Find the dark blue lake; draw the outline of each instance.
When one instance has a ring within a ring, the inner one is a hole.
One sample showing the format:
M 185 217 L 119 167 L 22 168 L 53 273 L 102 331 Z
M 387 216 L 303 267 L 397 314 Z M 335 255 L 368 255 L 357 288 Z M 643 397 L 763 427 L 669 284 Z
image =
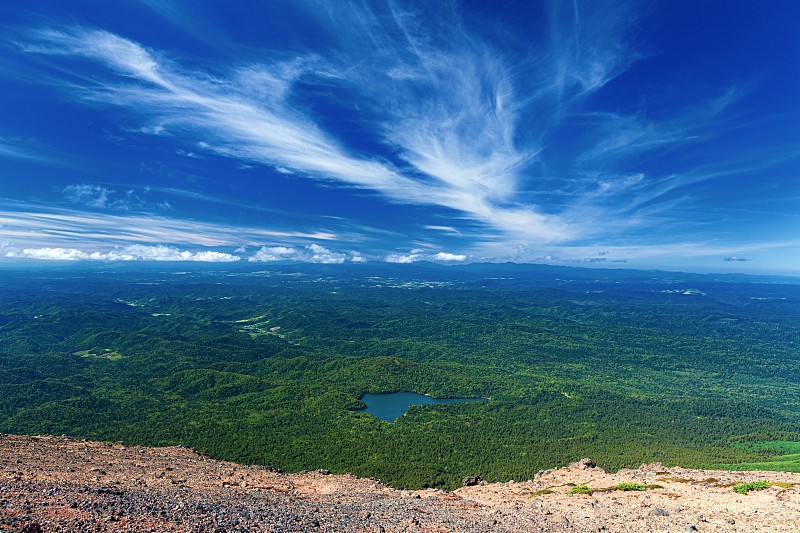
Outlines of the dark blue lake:
M 365 410 L 367 413 L 387 421 L 392 422 L 405 413 L 411 405 L 460 403 L 471 402 L 485 402 L 486 398 L 459 398 L 437 399 L 425 395 L 409 392 L 396 392 L 398 393 L 380 394 L 365 394 L 361 399 L 367 406 Z

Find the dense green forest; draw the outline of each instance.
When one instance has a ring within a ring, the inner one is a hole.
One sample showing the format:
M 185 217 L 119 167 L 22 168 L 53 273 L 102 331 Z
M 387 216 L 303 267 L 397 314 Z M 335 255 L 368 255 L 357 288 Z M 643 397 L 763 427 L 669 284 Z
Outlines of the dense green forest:
M 148 445 L 184 444 L 215 457 L 276 466 L 291 471 L 322 468 L 376 478 L 402 487 L 453 487 L 467 474 L 491 480 L 529 479 L 538 471 L 589 456 L 607 470 L 654 461 L 687 467 L 770 462 L 785 452 L 762 443 L 800 442 L 800 285 L 784 279 L 508 265 L 434 266 L 436 265 L 271 265 L 268 270 L 240 267 L 73 266 L 0 270 L 0 432 L 47 433 Z M 484 397 L 488 402 L 414 406 L 393 424 L 363 412 L 362 394 L 410 390 L 438 397 Z

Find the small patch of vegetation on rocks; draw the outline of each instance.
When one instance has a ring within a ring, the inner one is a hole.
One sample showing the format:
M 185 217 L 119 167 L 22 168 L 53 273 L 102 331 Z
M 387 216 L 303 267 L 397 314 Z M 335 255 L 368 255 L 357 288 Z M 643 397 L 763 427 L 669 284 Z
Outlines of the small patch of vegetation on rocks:
M 751 491 L 756 491 L 763 490 L 769 487 L 771 483 L 764 481 L 754 481 L 752 482 L 744 482 L 736 484 L 733 488 L 734 492 L 741 494 L 747 494 Z
M 770 486 L 781 487 L 779 488 L 789 489 L 793 489 L 798 484 L 794 482 L 769 482 Z
M 643 491 L 647 490 L 647 486 L 643 484 L 628 482 L 623 482 L 614 486 L 614 489 L 624 491 Z
M 612 486 L 595 489 L 593 489 L 593 492 L 607 492 L 620 490 L 621 491 L 641 491 L 659 489 L 665 488 L 661 485 L 655 484 L 643 484 L 628 482 L 623 482 L 616 485 Z
M 575 485 L 566 493 L 571 495 L 574 494 L 584 494 L 591 495 L 593 490 L 586 485 Z

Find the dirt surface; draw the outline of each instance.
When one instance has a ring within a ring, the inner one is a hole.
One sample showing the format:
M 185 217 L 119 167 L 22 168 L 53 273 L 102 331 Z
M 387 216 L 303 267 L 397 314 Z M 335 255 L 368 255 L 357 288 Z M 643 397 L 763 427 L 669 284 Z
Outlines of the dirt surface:
M 743 531 L 800 532 L 800 474 L 768 472 L 726 472 L 666 468 L 657 463 L 609 475 L 586 459 L 564 468 L 542 472 L 531 481 L 466 486 L 453 492 L 396 490 L 373 480 L 321 472 L 285 474 L 268 469 L 214 460 L 182 447 L 148 448 L 72 440 L 62 437 L 33 437 L 0 435 L 0 531 L 26 532 L 73 531 L 233 532 L 238 531 L 457 532 L 609 531 L 614 532 Z M 780 484 L 744 495 L 733 492 L 733 483 L 759 480 Z M 649 485 L 648 491 L 624 491 L 612 488 L 621 482 Z M 588 485 L 593 494 L 566 494 L 574 485 Z

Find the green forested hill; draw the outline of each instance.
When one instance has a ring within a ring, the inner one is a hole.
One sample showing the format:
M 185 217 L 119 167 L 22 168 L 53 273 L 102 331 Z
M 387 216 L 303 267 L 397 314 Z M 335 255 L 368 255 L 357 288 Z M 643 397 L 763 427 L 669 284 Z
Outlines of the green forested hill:
M 294 470 L 323 468 L 377 478 L 402 487 L 453 486 L 467 474 L 492 480 L 531 478 L 536 472 L 589 455 L 608 470 L 653 461 L 687 466 L 767 461 L 780 451 L 756 443 L 800 440 L 800 286 L 771 280 L 716 278 L 704 276 L 511 266 L 453 268 L 346 265 L 335 267 L 286 265 L 258 271 L 248 269 L 180 272 L 161 267 L 135 270 L 114 267 L 0 271 L 0 432 L 49 433 L 144 444 L 184 444 L 214 456 Z M 489 397 L 486 403 L 416 406 L 392 425 L 359 411 L 363 392 L 414 391 L 440 397 Z

